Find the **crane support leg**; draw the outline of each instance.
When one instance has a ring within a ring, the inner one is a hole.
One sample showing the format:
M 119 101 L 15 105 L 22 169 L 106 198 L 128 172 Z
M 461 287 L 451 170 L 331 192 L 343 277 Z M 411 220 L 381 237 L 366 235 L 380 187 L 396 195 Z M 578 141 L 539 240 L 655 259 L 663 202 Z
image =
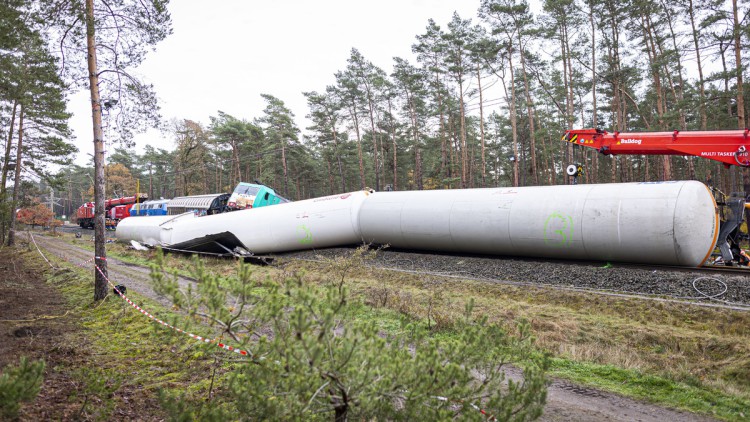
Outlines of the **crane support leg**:
M 738 264 L 740 259 L 739 234 L 739 229 L 744 217 L 745 201 L 744 197 L 734 194 L 726 200 L 726 208 L 729 212 L 727 214 L 726 220 L 722 222 L 719 233 L 717 244 L 721 253 L 722 261 L 727 265 L 731 265 Z

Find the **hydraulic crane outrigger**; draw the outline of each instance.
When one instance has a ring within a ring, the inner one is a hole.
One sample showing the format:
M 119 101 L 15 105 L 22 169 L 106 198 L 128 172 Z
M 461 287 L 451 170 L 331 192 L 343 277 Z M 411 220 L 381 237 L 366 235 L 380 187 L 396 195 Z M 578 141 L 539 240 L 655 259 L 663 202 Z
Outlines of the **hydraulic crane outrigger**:
M 562 140 L 573 144 L 593 148 L 606 155 L 676 155 L 701 157 L 721 162 L 728 168 L 732 165 L 750 168 L 750 129 L 738 130 L 706 131 L 639 132 L 609 132 L 598 129 L 589 129 L 567 130 Z M 720 249 L 723 262 L 728 265 L 740 263 L 743 253 L 739 246 L 739 229 L 743 219 L 745 207 L 750 208 L 750 204 L 746 204 L 745 195 L 733 194 L 716 204 L 728 208 L 727 217 L 721 224 L 717 245 Z

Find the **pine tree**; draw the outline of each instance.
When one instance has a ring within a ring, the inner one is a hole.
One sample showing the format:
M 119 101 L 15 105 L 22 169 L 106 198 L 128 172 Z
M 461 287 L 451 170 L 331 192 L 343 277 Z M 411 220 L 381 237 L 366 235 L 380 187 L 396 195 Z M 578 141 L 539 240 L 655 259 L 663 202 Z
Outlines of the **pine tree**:
M 0 37 L 9 54 L 3 55 L 0 64 L 5 71 L 0 83 L 0 99 L 13 103 L 0 183 L 0 197 L 7 208 L 2 211 L 2 238 L 5 239 L 5 228 L 10 227 L 7 237 L 7 244 L 12 245 L 14 241 L 15 213 L 9 211 L 15 208 L 21 196 L 22 183 L 21 176 L 22 170 L 51 183 L 53 176 L 49 170 L 49 164 L 64 165 L 70 163 L 70 157 L 77 149 L 69 142 L 70 132 L 66 122 L 71 115 L 66 112 L 65 99 L 66 86 L 58 75 L 55 58 L 48 52 L 46 40 L 38 22 L 39 18 L 35 13 L 28 11 L 30 5 L 20 1 L 13 4 L 6 4 L 0 10 L 0 16 L 9 23 L 18 25 L 16 36 L 6 36 Z M 16 109 L 18 114 L 16 153 L 12 202 L 6 202 L 6 182 L 10 167 L 10 156 L 13 145 L 14 125 L 16 121 Z
M 294 122 L 294 114 L 285 105 L 283 101 L 269 94 L 261 94 L 262 98 L 266 101 L 266 106 L 263 111 L 264 115 L 257 120 L 263 127 L 265 138 L 270 145 L 277 145 L 280 149 L 280 153 L 283 176 L 282 195 L 289 197 L 290 193 L 290 189 L 288 185 L 289 173 L 288 169 L 287 152 L 289 148 L 297 146 L 299 141 L 298 138 L 299 130 Z M 301 198 L 301 191 L 297 189 L 297 199 Z
M 314 91 L 304 93 L 307 101 L 310 112 L 307 117 L 312 120 L 313 126 L 306 128 L 314 133 L 313 137 L 323 148 L 328 147 L 333 151 L 331 153 L 335 160 L 338 174 L 340 180 L 341 192 L 347 192 L 341 155 L 340 145 L 341 139 L 341 133 L 338 127 L 343 106 L 332 93 L 336 88 L 328 86 L 325 94 L 320 94 Z M 331 194 L 335 183 L 331 182 Z M 330 143 L 334 144 L 331 146 L 327 145 Z M 331 177 L 333 173 L 329 171 Z
M 351 127 L 355 132 L 355 138 L 357 141 L 357 148 L 359 167 L 360 188 L 364 189 L 366 185 L 362 144 L 361 125 L 360 120 L 364 107 L 364 94 L 362 93 L 356 80 L 356 76 L 350 70 L 346 70 L 335 73 L 336 84 L 332 92 L 340 103 L 346 108 Z
M 454 177 L 452 165 L 448 156 L 449 149 L 447 135 L 446 113 L 448 109 L 446 105 L 446 91 L 444 79 L 447 73 L 445 35 L 440 27 L 434 20 L 429 19 L 425 34 L 418 35 L 416 43 L 412 45 L 412 51 L 417 54 L 417 60 L 422 64 L 425 71 L 431 75 L 428 86 L 433 105 L 433 116 L 438 117 L 439 123 L 440 155 L 440 175 L 445 181 Z
M 412 65 L 404 59 L 396 57 L 392 76 L 397 90 L 402 96 L 403 106 L 402 110 L 408 119 L 408 131 L 410 135 L 414 158 L 413 184 L 418 191 L 424 189 L 423 180 L 422 144 L 422 140 L 425 136 L 426 100 L 428 77 L 427 72 Z
M 99 0 L 88 0 L 59 4 L 53 0 L 40 0 L 40 9 L 49 13 L 46 18 L 59 38 L 56 42 L 61 54 L 61 70 L 73 82 L 82 85 L 87 82 L 91 97 L 94 151 L 95 183 L 95 285 L 94 298 L 101 301 L 108 293 L 105 240 L 104 189 L 105 184 L 104 167 L 104 144 L 102 110 L 106 111 L 107 124 L 121 141 L 130 142 L 134 132 L 159 123 L 158 107 L 152 86 L 143 83 L 129 71 L 142 63 L 147 51 L 171 33 L 171 19 L 167 9 L 168 0 L 122 0 L 115 2 L 106 2 Z

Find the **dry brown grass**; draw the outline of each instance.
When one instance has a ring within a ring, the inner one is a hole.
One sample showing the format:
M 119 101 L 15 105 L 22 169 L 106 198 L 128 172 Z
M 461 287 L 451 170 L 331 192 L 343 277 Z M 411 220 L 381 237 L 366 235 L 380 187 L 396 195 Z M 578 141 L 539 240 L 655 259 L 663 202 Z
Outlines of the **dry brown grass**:
M 750 397 L 750 313 L 725 309 L 707 308 L 676 303 L 529 287 L 523 287 L 487 282 L 408 274 L 362 266 L 348 277 L 352 290 L 363 297 L 368 306 L 388 308 L 411 317 L 427 320 L 437 329 L 448 328 L 463 315 L 466 303 L 473 299 L 476 313 L 486 315 L 490 320 L 504 323 L 511 330 L 520 319 L 529 321 L 538 346 L 554 355 L 581 362 L 612 365 L 664 376 L 677 380 L 699 380 L 704 384 L 733 395 Z M 330 273 L 326 265 L 307 262 L 290 262 L 288 267 L 306 271 L 309 280 L 324 280 Z

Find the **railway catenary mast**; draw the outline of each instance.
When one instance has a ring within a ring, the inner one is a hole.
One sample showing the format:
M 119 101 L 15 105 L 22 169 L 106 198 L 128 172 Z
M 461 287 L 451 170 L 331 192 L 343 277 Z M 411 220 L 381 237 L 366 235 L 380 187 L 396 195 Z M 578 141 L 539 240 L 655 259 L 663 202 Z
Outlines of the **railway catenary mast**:
M 721 162 L 728 168 L 732 165 L 743 167 L 750 167 L 750 129 L 738 130 L 701 131 L 641 132 L 609 132 L 599 129 L 587 128 L 566 131 L 562 140 L 577 145 L 595 149 L 605 155 L 675 155 L 700 157 Z M 733 194 L 718 205 L 726 206 L 729 211 L 728 216 L 722 223 L 717 244 L 721 250 L 722 258 L 725 264 L 737 263 L 740 258 L 739 229 L 743 219 L 744 210 L 748 205 L 744 196 Z

